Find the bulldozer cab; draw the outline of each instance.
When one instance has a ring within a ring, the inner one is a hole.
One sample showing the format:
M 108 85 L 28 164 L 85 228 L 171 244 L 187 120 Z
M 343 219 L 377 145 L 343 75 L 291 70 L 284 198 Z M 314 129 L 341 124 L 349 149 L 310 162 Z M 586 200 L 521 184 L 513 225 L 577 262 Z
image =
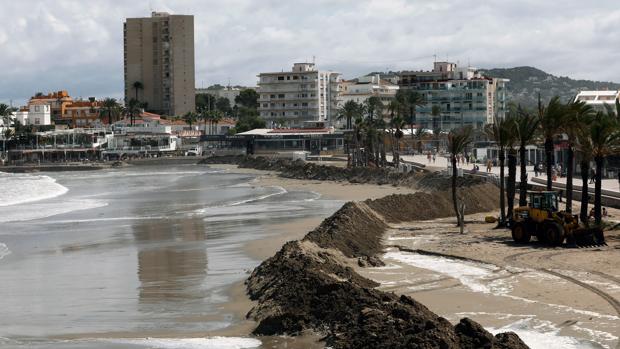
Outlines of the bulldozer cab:
M 529 199 L 529 205 L 531 208 L 550 211 L 553 212 L 557 212 L 559 208 L 558 201 L 558 196 L 556 192 L 546 191 L 548 192 L 530 192 Z

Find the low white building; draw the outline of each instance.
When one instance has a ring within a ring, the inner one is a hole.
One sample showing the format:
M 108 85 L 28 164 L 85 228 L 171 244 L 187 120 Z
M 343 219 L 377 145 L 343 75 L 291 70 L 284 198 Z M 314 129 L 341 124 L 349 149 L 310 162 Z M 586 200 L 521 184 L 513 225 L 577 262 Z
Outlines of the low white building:
M 50 104 L 44 102 L 40 102 L 31 102 L 28 107 L 23 107 L 19 110 L 13 113 L 14 118 L 22 125 L 51 125 L 51 108 Z
M 620 99 L 620 90 L 601 90 L 599 91 L 581 91 L 575 98 L 576 101 L 581 101 L 586 102 L 587 105 L 590 105 L 597 110 L 604 111 L 605 109 L 605 104 L 612 106 L 615 104 L 616 99 Z

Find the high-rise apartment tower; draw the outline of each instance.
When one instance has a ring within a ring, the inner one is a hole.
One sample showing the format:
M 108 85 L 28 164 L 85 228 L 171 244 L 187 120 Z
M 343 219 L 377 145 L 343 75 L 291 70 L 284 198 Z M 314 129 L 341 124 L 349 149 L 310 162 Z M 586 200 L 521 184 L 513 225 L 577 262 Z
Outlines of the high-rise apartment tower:
M 195 77 L 194 54 L 194 18 L 190 15 L 171 15 L 167 13 L 153 12 L 150 18 L 127 18 L 124 24 L 124 60 L 125 102 L 137 97 L 138 101 L 147 103 L 146 109 L 165 115 L 181 115 L 195 110 Z

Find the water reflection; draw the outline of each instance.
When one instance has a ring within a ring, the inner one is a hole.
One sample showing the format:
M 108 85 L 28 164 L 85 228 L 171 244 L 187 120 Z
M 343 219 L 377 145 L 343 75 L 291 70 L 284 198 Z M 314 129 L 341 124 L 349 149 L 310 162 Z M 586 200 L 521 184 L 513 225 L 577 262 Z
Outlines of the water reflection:
M 181 219 L 168 219 L 137 222 L 132 228 L 134 237 L 138 250 L 138 277 L 140 282 L 139 293 L 139 300 L 141 305 L 157 305 L 159 309 L 167 307 L 170 303 L 200 301 L 204 298 L 204 293 L 201 286 L 207 274 L 207 261 L 205 224 L 202 219 L 186 217 Z

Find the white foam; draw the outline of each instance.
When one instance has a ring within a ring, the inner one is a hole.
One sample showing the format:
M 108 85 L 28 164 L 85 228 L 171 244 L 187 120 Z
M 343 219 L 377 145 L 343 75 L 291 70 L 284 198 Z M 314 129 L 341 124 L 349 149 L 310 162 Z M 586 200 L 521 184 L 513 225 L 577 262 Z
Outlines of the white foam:
M 272 188 L 274 188 L 278 190 L 277 192 L 268 194 L 249 199 L 237 201 L 237 202 L 230 203 L 229 206 L 236 206 L 252 202 L 260 201 L 273 196 L 283 195 L 283 194 L 287 193 L 287 190 L 282 187 L 276 186 Z
M 465 286 L 475 292 L 492 293 L 491 287 L 484 282 L 484 278 L 490 278 L 497 275 L 499 268 L 493 265 L 478 263 L 459 261 L 441 257 L 416 254 L 394 251 L 386 253 L 384 258 L 396 260 L 416 267 L 433 271 L 450 276 L 458 280 Z
M 516 322 L 498 329 L 489 329 L 490 332 L 494 334 L 511 331 L 516 333 L 531 349 L 547 349 L 598 348 L 598 345 L 590 341 L 560 335 L 560 329 L 554 326 L 550 322 L 544 321 L 537 321 L 535 324 L 530 317 Z
M 13 206 L 9 209 L 5 209 L 1 211 L 0 218 L 1 223 L 21 221 L 27 221 L 39 219 L 72 212 L 103 207 L 107 205 L 107 202 L 99 200 L 89 199 L 72 199 L 59 203 L 30 203 L 22 205 L 22 204 Z
M 6 244 L 2 243 L 0 243 L 0 260 L 11 253 L 11 252 L 8 248 Z
M 157 349 L 237 349 L 256 348 L 263 344 L 259 340 L 251 338 L 231 337 L 212 337 L 208 338 L 181 338 L 177 339 L 167 338 L 125 339 L 121 340 L 112 339 L 108 342 L 119 344 L 124 344 L 140 346 Z
M 68 192 L 68 188 L 58 184 L 54 178 L 43 175 L 17 174 L 0 173 L 0 207 L 5 206 L 9 206 L 48 199 L 62 195 Z

